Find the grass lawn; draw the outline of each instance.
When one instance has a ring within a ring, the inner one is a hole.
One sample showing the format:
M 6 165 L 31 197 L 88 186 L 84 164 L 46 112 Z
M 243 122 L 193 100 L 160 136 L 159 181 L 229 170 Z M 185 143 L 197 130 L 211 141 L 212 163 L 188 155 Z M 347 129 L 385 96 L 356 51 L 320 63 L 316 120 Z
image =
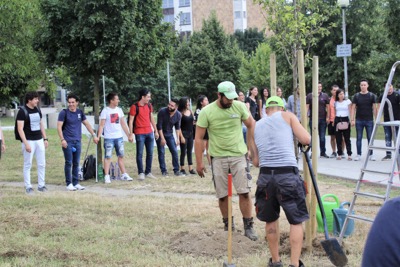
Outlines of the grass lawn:
M 49 187 L 49 192 L 27 196 L 23 188 L 21 147 L 19 142 L 14 140 L 12 131 L 4 131 L 7 144 L 7 152 L 3 154 L 0 165 L 0 266 L 192 266 L 221 266 L 226 257 L 226 232 L 223 231 L 218 204 L 214 196 L 214 191 L 210 173 L 203 180 L 196 176 L 161 178 L 155 149 L 153 164 L 153 174 L 160 179 L 140 181 L 136 179 L 132 182 L 114 181 L 108 185 L 97 183 L 93 180 L 81 182 L 88 190 L 77 192 L 66 192 L 63 170 L 63 156 L 55 129 L 47 130 L 50 145 L 46 152 L 46 181 Z M 264 238 L 264 224 L 256 220 L 255 227 L 260 239 L 255 242 L 243 237 L 243 226 L 236 196 L 233 202 L 233 211 L 237 228 L 233 238 L 234 247 L 233 262 L 238 266 L 266 266 L 270 256 Z M 344 241 L 344 248 L 349 259 L 349 266 L 360 266 L 363 248 L 370 224 L 356 221 L 355 233 Z M 334 192 L 341 201 L 350 200 L 355 186 L 355 182 L 333 179 L 326 177 L 319 177 L 319 186 L 322 194 Z M 319 232 L 312 251 L 303 251 L 302 259 L 306 266 L 332 266 L 319 243 L 325 237 Z M 289 225 L 283 213 L 281 213 L 281 237 L 282 259 L 286 267 L 289 263 L 289 248 L 288 241 Z M 131 176 L 136 178 L 137 172 L 135 160 L 134 145 L 127 143 L 125 163 Z M 381 203 L 372 201 L 359 201 L 355 210 L 374 217 Z M 386 191 L 381 187 L 369 186 L 370 192 L 381 193 Z M 32 171 L 32 184 L 37 185 L 35 166 Z M 169 153 L 167 151 L 167 164 L 169 170 L 172 166 Z M 88 143 L 86 137 L 83 137 L 83 155 Z M 392 196 L 400 195 L 399 189 L 393 189 Z M 253 177 L 257 177 L 257 168 L 252 168 Z M 92 144 L 90 150 L 92 154 L 95 148 Z

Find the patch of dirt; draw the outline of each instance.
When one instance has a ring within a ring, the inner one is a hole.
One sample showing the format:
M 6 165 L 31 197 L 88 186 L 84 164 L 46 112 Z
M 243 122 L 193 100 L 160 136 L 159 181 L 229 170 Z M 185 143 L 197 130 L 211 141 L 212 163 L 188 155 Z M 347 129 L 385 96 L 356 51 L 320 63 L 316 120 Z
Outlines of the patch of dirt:
M 211 257 L 220 259 L 226 257 L 227 253 L 227 232 L 220 230 L 209 231 L 193 233 L 187 232 L 182 232 L 171 238 L 170 244 L 170 249 L 181 254 L 188 254 L 194 256 L 198 256 Z M 268 245 L 264 236 L 259 236 L 259 240 L 255 241 L 252 241 L 243 235 L 241 231 L 236 230 L 233 234 L 232 241 L 232 253 L 236 259 L 245 256 L 246 256 L 250 253 L 256 253 L 259 251 L 268 251 Z M 281 255 L 290 255 L 290 241 L 288 232 L 280 232 L 280 248 L 279 250 Z M 314 256 L 326 257 L 326 253 L 320 242 L 325 238 L 319 236 L 312 241 L 313 248 L 312 252 Z M 303 246 L 303 253 L 307 253 L 306 248 Z M 345 253 L 348 254 L 348 249 L 344 248 Z
M 221 230 L 214 230 L 216 231 L 211 231 L 191 233 L 187 231 L 186 232 L 182 232 L 171 238 L 170 244 L 170 249 L 181 254 L 189 254 L 193 256 L 198 256 L 218 258 L 218 259 L 225 258 L 227 254 L 227 242 L 228 232 Z M 232 253 L 235 258 L 239 258 L 245 256 L 247 256 L 251 253 L 255 253 L 262 250 L 266 250 L 267 246 L 263 237 L 259 237 L 259 240 L 255 241 L 251 241 L 249 238 L 245 237 L 241 231 L 235 231 L 232 235 Z

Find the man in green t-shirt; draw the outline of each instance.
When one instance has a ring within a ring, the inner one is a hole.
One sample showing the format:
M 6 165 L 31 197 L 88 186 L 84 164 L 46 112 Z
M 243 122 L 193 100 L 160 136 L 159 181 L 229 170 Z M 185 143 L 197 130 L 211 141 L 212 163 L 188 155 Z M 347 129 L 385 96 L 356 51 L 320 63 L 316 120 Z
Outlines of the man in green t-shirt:
M 252 203 L 249 192 L 251 187 L 248 180 L 246 171 L 247 163 L 246 158 L 247 148 L 243 138 L 242 129 L 242 121 L 248 129 L 247 136 L 254 135 L 255 122 L 244 103 L 233 100 L 238 97 L 233 82 L 226 81 L 218 84 L 218 99 L 201 110 L 196 125 L 195 148 L 197 167 L 197 171 L 200 177 L 204 177 L 203 153 L 204 149 L 203 137 L 207 129 L 209 136 L 209 152 L 212 158 L 212 173 L 217 196 L 219 200 L 219 205 L 225 226 L 225 230 L 228 230 L 228 190 L 227 177 L 230 172 L 233 176 L 233 184 L 239 196 L 239 204 L 243 217 L 245 235 L 252 240 L 257 240 L 257 236 L 253 228 Z M 255 146 L 254 141 L 252 137 L 252 143 L 248 143 L 249 147 Z

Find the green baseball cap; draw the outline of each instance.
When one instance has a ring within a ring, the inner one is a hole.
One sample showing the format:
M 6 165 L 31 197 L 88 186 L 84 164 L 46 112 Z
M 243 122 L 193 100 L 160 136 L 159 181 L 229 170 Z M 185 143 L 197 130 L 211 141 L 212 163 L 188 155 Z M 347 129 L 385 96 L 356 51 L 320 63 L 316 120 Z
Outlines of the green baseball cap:
M 268 99 L 266 103 L 266 108 L 273 107 L 281 107 L 285 109 L 285 106 L 283 101 L 280 97 L 276 96 L 273 96 L 269 98 Z M 273 102 L 275 103 L 272 103 Z
M 223 93 L 229 100 L 234 99 L 238 97 L 238 94 L 236 93 L 235 86 L 232 82 L 228 81 L 223 81 L 225 82 L 221 82 L 218 86 L 218 91 L 219 93 Z

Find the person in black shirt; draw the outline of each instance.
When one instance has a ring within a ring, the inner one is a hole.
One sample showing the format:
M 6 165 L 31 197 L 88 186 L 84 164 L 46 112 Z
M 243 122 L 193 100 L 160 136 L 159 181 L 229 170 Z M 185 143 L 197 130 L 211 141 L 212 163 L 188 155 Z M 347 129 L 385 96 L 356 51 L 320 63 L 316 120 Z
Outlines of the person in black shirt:
M 27 194 L 33 194 L 34 192 L 31 183 L 31 171 L 33 156 L 35 155 L 37 164 L 38 182 L 38 191 L 43 192 L 47 191 L 45 184 L 45 167 L 46 163 L 45 154 L 45 150 L 48 146 L 48 141 L 42 119 L 42 114 L 38 108 L 39 96 L 37 92 L 27 92 L 25 98 L 25 106 L 19 110 L 16 120 L 17 120 L 17 130 L 20 137 L 22 148 L 24 161 L 23 172 L 25 188 Z
M 357 137 L 356 141 L 357 149 L 357 155 L 354 159 L 354 161 L 359 161 L 361 158 L 362 146 L 363 130 L 365 127 L 367 136 L 368 144 L 370 140 L 373 128 L 373 120 L 377 113 L 376 100 L 376 95 L 368 91 L 369 84 L 367 80 L 361 80 L 360 85 L 360 92 L 355 94 L 352 101 L 351 122 L 351 126 L 356 126 L 356 131 Z M 376 159 L 373 154 L 372 149 L 370 152 L 370 160 L 375 161 Z
M 178 111 L 182 114 L 181 123 L 181 134 L 180 139 L 181 137 L 180 148 L 181 152 L 180 157 L 180 170 L 181 174 L 186 175 L 186 172 L 184 167 L 185 163 L 185 155 L 187 155 L 188 166 L 190 174 L 197 174 L 193 169 L 192 155 L 194 138 L 193 133 L 193 129 L 194 117 L 190 107 L 189 97 L 182 97 L 179 101 L 178 107 Z
M 177 109 L 178 99 L 171 99 L 167 107 L 161 108 L 157 116 L 157 129 L 159 133 L 159 137 L 156 141 L 157 145 L 159 163 L 162 174 L 162 176 L 167 177 L 168 175 L 165 162 L 165 145 L 167 144 L 168 147 L 172 156 L 173 169 L 175 176 L 182 176 L 179 170 L 179 166 L 178 157 L 177 147 L 180 143 L 179 138 L 181 134 L 180 132 L 181 120 L 182 115 Z M 176 141 L 173 135 L 173 127 L 175 127 L 176 135 Z
M 207 96 L 203 95 L 199 95 L 197 100 L 196 111 L 195 109 L 194 120 L 194 138 L 195 136 L 196 123 L 201 109 L 208 105 L 209 103 Z M 211 167 L 211 158 L 208 152 L 208 141 L 209 139 L 208 132 L 207 129 L 203 138 L 204 145 L 205 149 L 205 155 L 206 155 L 209 167 L 210 169 Z
M 318 84 L 318 133 L 319 137 L 320 157 L 323 158 L 330 158 L 326 153 L 326 136 L 325 138 L 327 126 L 329 122 L 330 113 L 329 104 L 329 97 L 326 93 L 322 92 L 322 84 L 320 81 Z M 310 121 L 309 122 L 310 132 L 312 135 L 312 93 L 309 93 L 306 98 L 306 102 L 307 114 L 309 114 Z
M 254 120 L 258 121 L 260 118 L 259 109 L 257 101 L 258 92 L 258 88 L 254 86 L 252 86 L 249 90 L 249 96 L 246 98 L 245 103 L 249 103 L 249 109 L 252 116 Z
M 392 107 L 393 117 L 394 120 L 400 120 L 400 95 L 396 92 L 394 92 L 393 87 L 394 86 L 390 84 L 388 93 L 387 98 L 390 102 Z M 384 126 L 385 140 L 387 148 L 392 146 L 392 131 L 391 126 Z M 388 104 L 384 103 L 384 121 L 390 121 L 389 111 L 388 106 Z M 391 160 L 391 151 L 387 151 L 386 156 L 382 159 L 383 161 L 387 160 Z M 383 95 L 381 95 L 378 99 L 378 110 L 380 105 L 381 104 Z M 396 127 L 396 133 L 398 133 L 398 127 Z M 386 88 L 386 84 L 385 82 L 385 86 Z

